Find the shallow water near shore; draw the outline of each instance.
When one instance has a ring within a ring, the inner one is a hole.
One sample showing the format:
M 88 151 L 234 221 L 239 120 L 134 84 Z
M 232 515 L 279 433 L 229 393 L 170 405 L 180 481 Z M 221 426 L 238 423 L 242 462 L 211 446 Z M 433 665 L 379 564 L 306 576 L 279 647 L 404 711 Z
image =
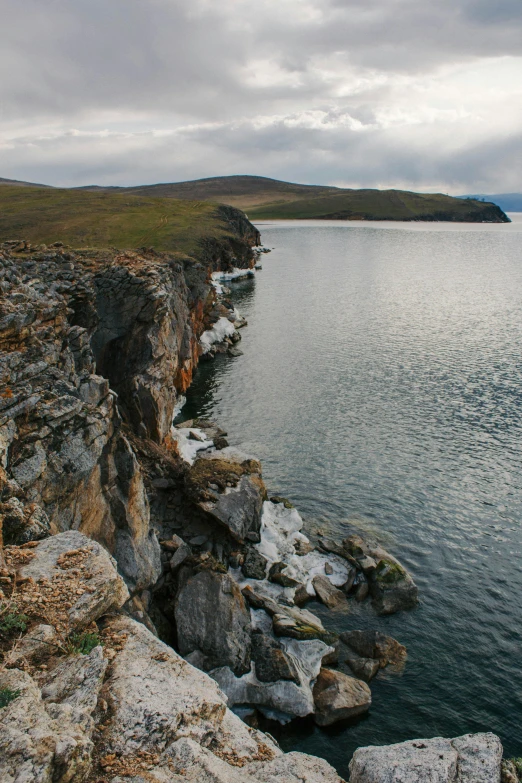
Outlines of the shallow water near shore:
M 360 224 L 311 221 L 259 224 L 264 245 L 275 250 L 262 258 L 263 269 L 254 280 L 232 284 L 233 300 L 250 325 L 242 331 L 244 356 L 201 365 L 182 415 L 212 417 L 228 430 L 230 442 L 261 458 L 268 492 L 287 495 L 303 514 L 307 530 L 321 529 L 340 539 L 357 527 L 371 532 L 409 567 L 419 587 L 421 603 L 416 611 L 378 619 L 365 604 L 346 616 L 323 611 L 317 603 L 309 605 L 331 629 L 378 628 L 407 645 L 409 656 L 403 676 L 382 673 L 372 683 L 373 705 L 364 719 L 322 730 L 305 720 L 285 726 L 277 736 L 283 748 L 316 754 L 329 760 L 345 778 L 352 753 L 360 745 L 392 743 L 416 737 L 450 736 L 486 730 L 500 734 L 507 756 L 522 756 L 522 667 L 520 663 L 522 633 L 522 214 L 510 225 L 414 224 Z

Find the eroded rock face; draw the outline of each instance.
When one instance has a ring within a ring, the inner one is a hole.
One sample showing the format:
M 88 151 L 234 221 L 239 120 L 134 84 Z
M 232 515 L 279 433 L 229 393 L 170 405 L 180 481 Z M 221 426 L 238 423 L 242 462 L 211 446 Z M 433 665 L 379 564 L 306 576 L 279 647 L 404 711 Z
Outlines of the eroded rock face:
M 399 780 L 404 783 L 500 783 L 501 775 L 502 747 L 499 739 L 494 734 L 482 734 L 466 735 L 452 740 L 440 738 L 425 740 L 414 740 L 394 745 L 359 748 L 355 753 L 349 767 L 350 771 L 350 783 L 388 783 L 392 780 Z
M 250 670 L 251 643 L 250 638 L 250 615 L 239 587 L 230 575 L 212 571 L 202 571 L 188 577 L 182 584 L 177 596 L 175 610 L 179 649 L 183 656 L 198 651 L 202 654 L 204 661 L 204 668 L 208 670 L 227 665 L 235 674 L 240 675 Z

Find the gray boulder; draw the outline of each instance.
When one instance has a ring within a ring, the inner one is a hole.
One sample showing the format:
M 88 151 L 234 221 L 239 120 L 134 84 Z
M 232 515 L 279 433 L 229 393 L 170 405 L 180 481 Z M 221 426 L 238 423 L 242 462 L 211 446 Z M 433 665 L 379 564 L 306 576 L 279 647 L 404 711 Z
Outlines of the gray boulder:
M 315 706 L 315 713 L 314 718 L 316 723 L 321 726 L 326 726 L 345 719 L 350 718 L 367 711 L 371 704 L 371 693 L 367 684 L 359 680 L 348 676 L 341 672 L 322 668 L 313 689 L 313 694 Z
M 179 648 L 182 655 L 186 656 L 196 651 L 202 654 L 206 671 L 226 665 L 238 676 L 250 670 L 250 615 L 238 585 L 230 575 L 212 571 L 201 571 L 185 579 L 176 596 L 175 613 Z
M 267 559 L 253 547 L 249 547 L 246 553 L 241 569 L 245 577 L 261 580 L 266 578 Z
M 378 631 L 368 630 L 355 630 L 346 632 L 340 633 L 340 640 L 360 656 L 364 658 L 375 659 L 379 661 L 381 667 L 391 664 L 401 665 L 407 657 L 407 652 L 405 647 L 392 637 L 386 635 Z
M 269 636 L 260 632 L 256 632 L 252 634 L 252 656 L 255 666 L 255 672 L 258 679 L 262 682 L 274 682 L 278 680 L 291 680 L 299 684 L 298 673 L 294 664 L 282 648 L 281 644 Z
M 395 781 L 403 783 L 500 783 L 501 776 L 502 746 L 499 739 L 493 734 L 470 734 L 454 739 L 437 738 L 425 740 L 415 740 L 388 746 L 371 746 L 357 749 L 349 766 L 350 772 L 350 783 L 391 783 Z

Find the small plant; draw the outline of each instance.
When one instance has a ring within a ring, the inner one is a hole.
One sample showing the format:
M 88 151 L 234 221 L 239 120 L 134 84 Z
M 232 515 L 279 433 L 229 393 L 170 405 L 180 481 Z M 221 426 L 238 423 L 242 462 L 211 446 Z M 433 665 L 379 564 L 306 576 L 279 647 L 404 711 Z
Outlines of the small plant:
M 517 757 L 519 758 L 514 758 L 510 759 L 514 766 L 519 780 L 522 778 L 522 757 Z
M 2 687 L 0 690 L 0 709 L 6 707 L 20 695 L 21 691 L 19 690 L 14 690 L 7 687 Z
M 98 633 L 94 632 L 83 632 L 81 633 L 74 633 L 69 636 L 64 646 L 65 652 L 68 654 L 78 654 L 87 655 L 96 647 L 102 644 L 102 640 Z
M 27 628 L 29 618 L 25 615 L 16 611 L 7 611 L 7 607 L 0 607 L 0 633 L 6 635 L 18 632 L 24 633 Z

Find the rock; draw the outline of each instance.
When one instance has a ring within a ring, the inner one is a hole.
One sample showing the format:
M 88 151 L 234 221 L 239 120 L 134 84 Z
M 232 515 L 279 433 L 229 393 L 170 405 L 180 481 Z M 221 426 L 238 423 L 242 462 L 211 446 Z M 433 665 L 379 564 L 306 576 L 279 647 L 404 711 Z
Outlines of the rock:
M 245 577 L 255 579 L 261 580 L 266 578 L 266 573 L 268 561 L 253 547 L 248 547 L 241 569 Z
M 294 717 L 303 717 L 312 713 L 314 709 L 313 697 L 311 687 L 320 670 L 322 658 L 333 650 L 318 640 L 300 641 L 292 639 L 281 639 L 281 646 L 285 655 L 291 662 L 298 677 L 298 682 L 283 679 L 273 682 L 264 682 L 258 679 L 254 670 L 239 678 L 235 677 L 228 667 L 214 670 L 211 674 L 226 695 L 230 706 L 248 704 L 256 706 L 266 715 L 284 723 Z
M 41 692 L 44 702 L 49 703 L 69 704 L 79 712 L 85 713 L 89 716 L 94 712 L 108 662 L 103 656 L 102 647 L 98 645 L 87 655 L 76 655 L 70 656 L 55 667 L 46 678 Z M 78 718 L 77 723 L 83 722 Z
M 380 662 L 381 667 L 391 664 L 401 664 L 405 661 L 407 654 L 406 648 L 393 638 L 378 631 L 364 630 L 353 630 L 355 631 L 344 632 L 340 634 L 340 640 L 362 657 L 376 659 Z
M 356 601 L 361 603 L 368 597 L 370 590 L 368 583 L 365 579 L 360 581 L 356 588 L 355 593 L 355 597 Z
M 33 628 L 17 643 L 13 649 L 9 651 L 6 662 L 9 667 L 14 667 L 19 665 L 23 661 L 30 661 L 53 654 L 57 651 L 59 642 L 55 628 L 49 625 L 39 624 Z
M 268 579 L 272 582 L 278 584 L 283 587 L 288 587 L 293 588 L 299 586 L 299 582 L 288 575 L 284 572 L 287 566 L 282 561 L 271 564 L 268 575 Z
M 250 615 L 238 585 L 230 575 L 211 571 L 200 571 L 187 579 L 180 588 L 176 597 L 175 612 L 179 648 L 182 655 L 187 655 L 198 649 L 205 657 L 207 670 L 228 665 L 234 673 L 240 675 L 250 670 Z
M 308 541 L 300 539 L 297 539 L 294 544 L 295 551 L 298 556 L 304 556 L 308 554 L 314 550 L 313 545 Z M 326 571 L 326 565 L 331 569 L 330 564 L 326 564 L 325 567 L 325 573 Z
M 341 608 L 348 609 L 348 604 L 345 594 L 333 586 L 329 579 L 326 576 L 318 575 L 313 578 L 312 583 L 317 595 L 323 604 L 325 604 L 328 608 L 333 609 Z
M 377 567 L 377 564 L 373 558 L 369 556 L 364 556 L 357 559 L 360 567 L 366 576 L 367 576 L 375 571 Z
M 341 672 L 322 668 L 313 689 L 313 694 L 315 706 L 315 713 L 314 718 L 316 723 L 321 726 L 327 726 L 344 719 L 353 717 L 367 711 L 371 704 L 371 692 L 366 683 L 346 675 Z
M 380 665 L 379 661 L 374 659 L 354 656 L 351 656 L 346 659 L 346 662 L 356 677 L 366 682 L 370 682 L 380 669 Z
M 500 783 L 502 752 L 500 740 L 494 734 L 476 734 L 460 737 L 452 740 L 440 738 L 424 740 L 414 740 L 393 745 L 364 747 L 356 750 L 349 766 L 350 772 L 350 783 L 389 783 L 392 779 L 406 783 Z
M 296 606 L 301 607 L 305 605 L 311 598 L 311 597 L 305 585 L 300 584 L 296 589 L 294 595 L 294 602 Z
M 282 606 L 269 596 L 264 595 L 260 588 L 255 590 L 248 584 L 242 589 L 243 596 L 254 609 L 264 609 L 272 618 L 274 634 L 280 637 L 288 637 L 303 640 L 318 639 L 329 645 L 335 642 L 337 638 L 336 634 L 325 630 L 319 618 L 307 610 L 294 607 Z
M 331 575 L 334 573 L 333 568 L 329 562 L 325 563 L 325 574 L 327 575 Z
M 163 540 L 160 542 L 162 549 L 172 552 L 176 552 L 184 543 L 183 539 L 179 535 L 174 534 L 171 539 L 167 540 Z
M 255 673 L 259 681 L 264 682 L 274 682 L 278 680 L 292 680 L 299 684 L 299 678 L 295 667 L 278 642 L 270 637 L 260 632 L 256 632 L 252 634 L 252 656 L 255 666 Z
M 187 473 L 185 480 L 185 484 L 188 495 L 201 509 L 225 526 L 236 540 L 241 543 L 249 539 L 259 540 L 259 531 L 261 523 L 261 511 L 266 492 L 261 476 L 261 470 L 259 462 L 228 448 L 199 458 Z M 209 489 L 210 484 L 218 486 L 219 492 Z
M 27 673 L 17 670 L 0 671 L 0 688 L 7 688 L 16 696 L 11 702 L 0 710 L 0 779 L 6 783 L 48 783 L 52 781 L 58 783 L 81 783 L 90 771 L 93 743 L 80 727 L 71 722 L 69 711 L 63 708 L 55 719 L 46 710 L 37 684 Z
M 271 761 L 261 763 L 257 765 L 247 765 L 246 772 L 254 774 L 256 779 L 262 783 L 343 783 L 342 779 L 329 764 L 322 759 L 316 758 L 297 752 L 291 752 L 277 757 Z
M 231 346 L 233 347 L 228 348 L 227 353 L 230 357 L 237 357 L 242 356 L 244 352 L 235 346 Z
M 123 580 L 117 573 L 115 561 L 101 545 L 77 531 L 68 531 L 44 540 L 31 549 L 32 559 L 19 569 L 19 577 L 24 581 L 20 588 L 20 598 L 27 601 L 27 613 L 31 608 L 31 603 L 36 598 L 42 598 L 47 613 L 52 616 L 52 624 L 59 630 L 69 631 L 85 627 L 109 611 L 120 608 L 130 596 Z M 67 601 L 71 603 L 70 608 L 66 607 Z
M 183 564 L 192 556 L 192 551 L 189 545 L 183 542 L 178 548 L 175 552 L 170 561 L 169 566 L 172 573 L 176 572 L 180 567 Z
M 355 559 L 364 558 L 370 554 L 368 544 L 363 540 L 361 536 L 355 534 L 345 538 L 342 542 L 342 548 Z
M 400 611 L 414 608 L 418 602 L 418 590 L 411 576 L 397 560 L 380 548 L 375 548 L 371 550 L 372 557 L 377 561 L 377 567 L 370 575 L 370 588 L 374 607 L 379 614 L 383 615 L 390 614 Z

